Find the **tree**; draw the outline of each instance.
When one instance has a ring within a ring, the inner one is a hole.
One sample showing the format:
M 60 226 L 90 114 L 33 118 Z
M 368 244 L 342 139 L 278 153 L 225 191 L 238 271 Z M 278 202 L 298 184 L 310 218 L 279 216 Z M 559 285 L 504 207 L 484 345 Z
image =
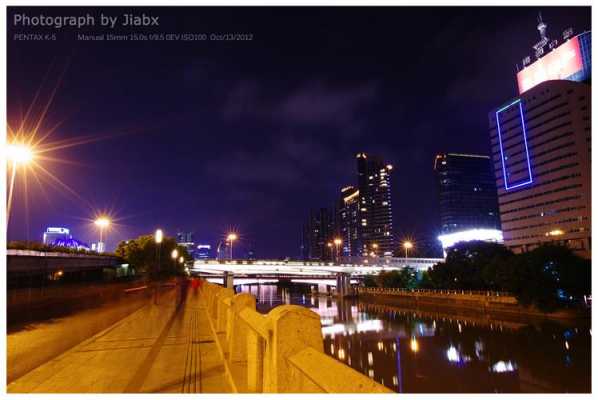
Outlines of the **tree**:
M 400 287 L 408 289 L 414 289 L 418 287 L 418 283 L 417 274 L 416 270 L 411 267 L 407 266 L 400 270 L 400 280 L 401 285 Z
M 423 271 L 421 274 L 418 284 L 418 287 L 422 289 L 433 289 L 434 285 L 430 277 L 430 275 L 429 271 Z
M 496 279 L 498 275 L 497 272 L 503 264 L 514 255 L 506 247 L 500 244 L 481 241 L 472 241 L 458 244 L 449 250 L 445 261 L 434 265 L 429 271 L 429 276 L 432 283 L 436 288 L 453 289 L 477 290 L 484 289 L 496 289 L 500 286 Z
M 377 287 L 377 282 L 375 276 L 371 275 L 366 275 L 364 278 L 363 283 L 365 287 Z
M 138 238 L 120 242 L 117 247 L 115 253 L 124 259 L 142 274 L 146 275 L 152 279 L 156 279 L 184 273 L 184 266 L 179 262 L 179 258 L 183 257 L 184 261 L 190 261 L 192 259 L 185 247 L 177 245 L 176 240 L 171 237 L 164 237 L 161 244 L 156 243 L 153 235 L 143 235 Z M 172 250 L 177 249 L 178 255 L 176 259 L 171 258 Z
M 376 280 L 378 286 L 384 288 L 397 288 L 401 287 L 402 280 L 399 271 L 394 270 L 392 271 L 382 271 L 377 275 Z
M 565 302 L 571 297 L 575 299 L 591 292 L 591 281 L 590 262 L 574 254 L 572 250 L 564 246 L 551 244 L 545 244 L 529 252 L 518 255 L 516 262 L 513 267 L 514 275 L 512 286 L 507 289 L 513 293 L 521 304 L 534 305 L 543 311 L 548 312 L 553 311 Z

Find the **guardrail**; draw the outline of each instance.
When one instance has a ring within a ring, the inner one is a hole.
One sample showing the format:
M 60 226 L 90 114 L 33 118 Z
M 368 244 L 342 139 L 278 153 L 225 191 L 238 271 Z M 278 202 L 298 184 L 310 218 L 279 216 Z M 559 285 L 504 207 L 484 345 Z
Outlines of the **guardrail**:
M 492 291 L 459 290 L 449 289 L 416 289 L 394 288 L 370 288 L 358 287 L 357 289 L 358 293 L 385 294 L 393 295 L 394 294 L 400 295 L 419 294 L 442 295 L 464 295 L 475 296 L 498 297 L 510 297 L 514 296 L 510 292 Z
M 204 281 L 201 291 L 207 306 L 210 324 L 217 339 L 217 344 L 225 363 L 229 380 L 234 391 L 239 393 L 392 393 L 391 390 L 329 356 L 323 352 L 323 339 L 319 315 L 307 308 L 293 305 L 286 305 L 275 307 L 266 316 L 257 312 L 255 296 L 247 293 L 234 294 L 232 289 L 209 283 Z

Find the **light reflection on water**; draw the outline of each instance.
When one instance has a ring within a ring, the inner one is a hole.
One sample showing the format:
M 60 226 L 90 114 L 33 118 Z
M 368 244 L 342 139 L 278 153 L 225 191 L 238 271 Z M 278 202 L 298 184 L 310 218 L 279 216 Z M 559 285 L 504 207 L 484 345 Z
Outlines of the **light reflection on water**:
M 463 317 L 447 314 L 363 303 L 355 300 L 339 300 L 329 297 L 310 294 L 308 285 L 295 285 L 289 288 L 270 285 L 240 285 L 236 289 L 256 295 L 258 311 L 265 313 L 280 304 L 295 304 L 307 307 L 320 314 L 325 352 L 342 362 L 396 391 L 409 393 L 430 392 L 590 392 L 591 337 L 588 323 L 569 326 L 549 322 L 530 324 L 523 322 L 496 321 L 483 314 Z

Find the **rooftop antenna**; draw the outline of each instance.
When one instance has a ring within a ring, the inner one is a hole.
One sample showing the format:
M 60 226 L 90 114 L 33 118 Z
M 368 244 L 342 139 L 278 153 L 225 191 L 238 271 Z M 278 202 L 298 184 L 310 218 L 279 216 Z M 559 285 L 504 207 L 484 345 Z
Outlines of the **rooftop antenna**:
M 540 58 L 544 53 L 544 47 L 548 44 L 549 40 L 546 33 L 547 24 L 542 20 L 541 11 L 538 14 L 538 22 L 537 29 L 539 32 L 541 40 L 532 46 L 535 51 L 536 58 Z
M 547 24 L 543 22 L 541 12 L 539 12 L 538 15 L 538 22 L 537 29 L 539 32 L 542 40 L 548 40 L 548 38 L 546 36 L 546 32 Z

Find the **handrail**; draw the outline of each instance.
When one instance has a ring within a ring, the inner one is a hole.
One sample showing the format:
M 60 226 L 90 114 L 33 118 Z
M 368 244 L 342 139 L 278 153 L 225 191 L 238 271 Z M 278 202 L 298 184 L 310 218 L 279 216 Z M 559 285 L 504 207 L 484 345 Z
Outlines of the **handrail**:
M 284 305 L 273 308 L 266 316 L 257 312 L 255 306 L 255 297 L 247 293 L 233 294 L 232 290 L 204 281 L 201 286 L 202 295 L 207 305 L 210 324 L 217 339 L 218 348 L 224 360 L 228 378 L 234 391 L 248 393 L 310 393 L 317 392 L 392 393 L 391 390 L 333 358 L 323 353 L 323 339 L 319 315 L 307 308 L 293 305 Z
M 473 290 L 451 289 L 418 289 L 396 288 L 370 288 L 358 287 L 356 291 L 367 293 L 369 292 L 374 293 L 387 293 L 391 294 L 400 293 L 414 293 L 430 294 L 453 295 L 476 295 L 490 297 L 512 297 L 513 293 L 499 291 L 487 290 Z
M 250 308 L 245 308 L 239 313 L 239 317 L 248 327 L 263 338 L 266 339 L 269 333 L 269 325 L 266 317 L 254 310 L 248 309 Z
M 330 393 L 387 393 L 391 391 L 371 379 L 365 380 L 364 375 L 350 368 L 337 369 L 336 360 L 310 347 L 308 347 L 293 355 L 288 360 L 309 379 L 323 392 Z M 312 377 L 319 377 L 313 380 Z

